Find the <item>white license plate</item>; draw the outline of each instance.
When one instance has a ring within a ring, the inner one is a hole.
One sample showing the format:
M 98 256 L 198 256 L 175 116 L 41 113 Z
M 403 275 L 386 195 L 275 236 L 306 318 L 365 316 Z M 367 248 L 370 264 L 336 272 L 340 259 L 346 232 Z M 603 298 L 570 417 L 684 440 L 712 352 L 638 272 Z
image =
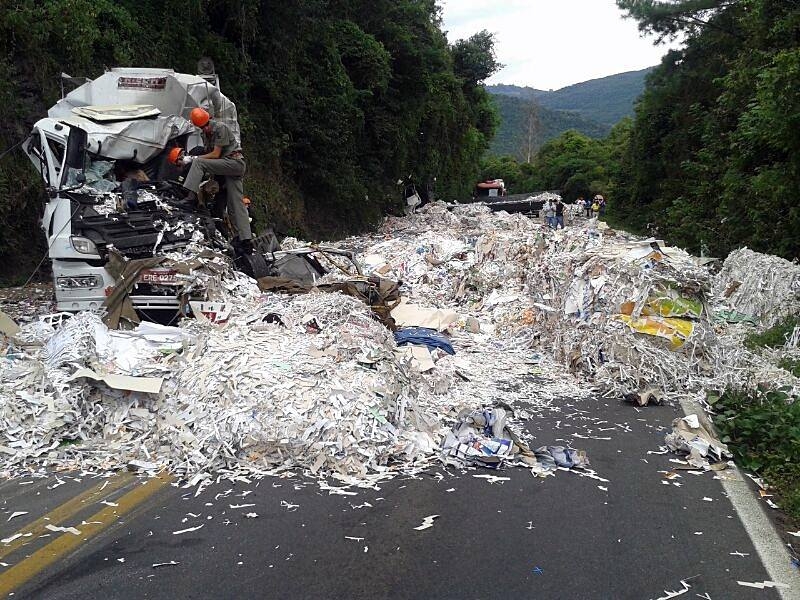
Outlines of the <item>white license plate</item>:
M 139 282 L 154 285 L 179 285 L 178 272 L 174 270 L 167 270 L 147 269 L 142 271 L 139 278 Z

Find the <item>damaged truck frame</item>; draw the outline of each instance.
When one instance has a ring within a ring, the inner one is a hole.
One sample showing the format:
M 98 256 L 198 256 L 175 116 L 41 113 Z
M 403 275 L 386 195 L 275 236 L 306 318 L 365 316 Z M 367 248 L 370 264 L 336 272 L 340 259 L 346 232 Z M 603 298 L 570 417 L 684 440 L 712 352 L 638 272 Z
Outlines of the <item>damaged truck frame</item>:
M 115 68 L 83 84 L 59 100 L 35 126 L 22 148 L 44 181 L 48 196 L 42 220 L 52 269 L 57 310 L 64 311 L 101 310 L 106 299 L 118 283 L 112 263 L 115 258 L 123 261 L 153 258 L 186 248 L 190 243 L 199 243 L 208 248 L 231 254 L 238 269 L 256 278 L 281 272 L 272 267 L 283 258 L 271 230 L 256 240 L 256 254 L 237 257 L 224 216 L 224 201 L 213 203 L 219 186 L 209 186 L 205 207 L 187 203 L 185 190 L 180 184 L 185 172 L 168 161 L 168 151 L 177 146 L 189 152 L 203 145 L 200 133 L 188 120 L 189 112 L 198 105 L 231 128 L 238 140 L 240 135 L 236 107 L 219 89 L 216 74 L 186 75 L 167 69 Z M 181 297 L 182 284 L 179 273 L 165 265 L 142 269 L 129 294 L 134 309 L 146 319 L 151 311 L 177 313 L 188 304 Z M 293 258 L 304 260 L 314 276 L 325 274 L 309 249 L 288 252 Z M 345 254 L 360 275 L 360 269 L 350 253 L 327 249 L 328 253 Z

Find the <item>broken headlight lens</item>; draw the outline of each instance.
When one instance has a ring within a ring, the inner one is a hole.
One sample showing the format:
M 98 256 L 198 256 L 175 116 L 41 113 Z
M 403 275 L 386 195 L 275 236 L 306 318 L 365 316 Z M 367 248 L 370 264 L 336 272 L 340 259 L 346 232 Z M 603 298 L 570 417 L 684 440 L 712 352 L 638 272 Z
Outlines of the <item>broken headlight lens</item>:
M 96 276 L 91 275 L 87 276 L 57 277 L 57 287 L 64 289 L 88 289 L 100 287 L 100 279 Z
M 89 239 L 82 237 L 72 236 L 70 239 L 73 249 L 77 252 L 83 254 L 97 255 L 98 251 L 96 245 Z

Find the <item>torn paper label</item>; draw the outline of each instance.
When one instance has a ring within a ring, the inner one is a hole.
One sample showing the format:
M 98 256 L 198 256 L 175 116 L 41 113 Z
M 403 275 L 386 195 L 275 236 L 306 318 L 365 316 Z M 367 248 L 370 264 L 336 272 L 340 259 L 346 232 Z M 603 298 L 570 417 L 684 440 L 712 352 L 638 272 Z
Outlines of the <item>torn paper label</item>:
M 420 306 L 406 303 L 407 299 L 403 299 L 400 304 L 391 311 L 391 315 L 398 327 L 421 327 L 442 331 L 458 321 L 458 314 L 453 310 L 430 309 Z
M 160 393 L 163 382 L 163 378 L 141 377 L 134 377 L 130 376 L 113 374 L 101 375 L 90 369 L 82 368 L 77 371 L 68 381 L 72 381 L 82 378 L 87 378 L 97 381 L 101 381 L 113 389 L 145 393 L 156 394 Z
M 217 325 L 221 325 L 225 323 L 229 320 L 232 311 L 232 307 L 229 303 L 221 302 L 208 302 L 190 301 L 189 304 L 196 319 Z
M 13 337 L 18 334 L 21 330 L 14 320 L 0 310 L 0 333 L 8 337 Z
M 430 351 L 427 346 L 407 345 L 398 349 L 397 352 L 399 355 L 407 357 L 411 359 L 411 364 L 417 368 L 421 373 L 425 373 L 434 369 L 435 367 Z

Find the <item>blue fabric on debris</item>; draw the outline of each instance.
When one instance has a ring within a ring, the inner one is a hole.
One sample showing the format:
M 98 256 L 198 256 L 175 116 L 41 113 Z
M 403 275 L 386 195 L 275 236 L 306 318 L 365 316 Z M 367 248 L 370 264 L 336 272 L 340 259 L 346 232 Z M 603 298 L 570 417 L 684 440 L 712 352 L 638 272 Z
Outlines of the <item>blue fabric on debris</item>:
M 448 337 L 434 329 L 418 327 L 408 327 L 396 331 L 394 335 L 396 341 L 399 346 L 408 344 L 421 345 L 425 345 L 431 350 L 439 348 L 449 354 L 454 355 L 455 351 Z

